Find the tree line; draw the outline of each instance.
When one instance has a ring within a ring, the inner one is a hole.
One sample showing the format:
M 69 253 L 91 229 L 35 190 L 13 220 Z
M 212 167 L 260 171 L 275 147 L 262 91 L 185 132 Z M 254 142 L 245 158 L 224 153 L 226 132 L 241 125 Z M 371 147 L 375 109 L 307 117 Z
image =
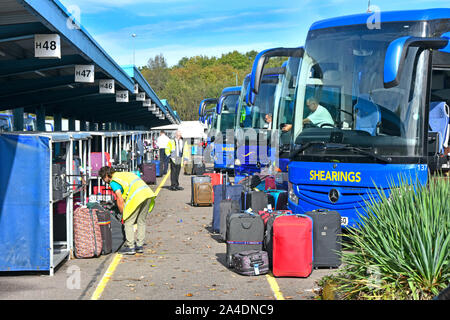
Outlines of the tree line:
M 198 120 L 198 108 L 200 101 L 206 98 L 219 98 L 223 89 L 227 87 L 236 86 L 236 82 L 240 87 L 245 76 L 250 73 L 255 58 L 258 52 L 253 50 L 245 53 L 235 51 L 224 54 L 219 57 L 198 56 L 181 58 L 177 65 L 169 68 L 166 60 L 163 54 L 156 55 L 154 58 L 149 59 L 147 65 L 139 68 L 141 72 L 161 100 L 166 98 L 169 103 L 177 112 L 182 120 L 189 121 Z M 281 66 L 283 59 L 271 59 L 270 66 Z

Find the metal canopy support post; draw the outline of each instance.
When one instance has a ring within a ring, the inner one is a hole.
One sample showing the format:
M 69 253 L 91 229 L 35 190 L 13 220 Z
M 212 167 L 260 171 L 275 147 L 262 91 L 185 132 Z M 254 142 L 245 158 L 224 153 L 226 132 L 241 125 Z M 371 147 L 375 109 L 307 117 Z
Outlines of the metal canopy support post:
M 45 128 L 45 118 L 46 116 L 45 107 L 44 105 L 40 105 L 36 110 L 37 132 L 38 131 L 42 131 L 42 132 L 46 131 Z
M 13 109 L 13 122 L 14 131 L 23 131 L 24 127 L 24 108 L 16 108 L 18 109 Z
M 75 131 L 76 129 L 75 123 L 75 119 L 73 118 L 69 118 L 68 121 L 69 125 L 68 125 L 69 127 L 69 131 Z M 80 130 L 81 132 L 81 127 Z
M 54 115 L 54 131 L 62 131 L 62 117 L 61 113 L 58 113 Z

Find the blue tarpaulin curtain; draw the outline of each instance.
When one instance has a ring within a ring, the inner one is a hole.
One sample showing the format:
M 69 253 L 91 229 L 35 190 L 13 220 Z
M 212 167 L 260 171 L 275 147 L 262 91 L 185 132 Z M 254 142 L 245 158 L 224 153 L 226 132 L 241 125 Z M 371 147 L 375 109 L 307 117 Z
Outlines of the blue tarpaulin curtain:
M 50 217 L 50 201 L 49 188 L 50 170 L 49 137 L 5 134 L 0 136 L 0 271 L 17 271 L 50 270 Z

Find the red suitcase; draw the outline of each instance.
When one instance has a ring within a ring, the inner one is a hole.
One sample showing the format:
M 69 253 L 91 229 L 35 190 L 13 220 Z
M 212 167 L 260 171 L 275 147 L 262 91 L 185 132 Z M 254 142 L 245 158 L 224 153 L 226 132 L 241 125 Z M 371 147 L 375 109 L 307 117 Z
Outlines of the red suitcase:
M 307 277 L 311 274 L 313 266 L 313 246 L 312 223 L 312 219 L 305 215 L 283 215 L 276 218 L 273 223 L 273 269 L 272 271 L 274 276 L 280 277 L 284 276 L 289 277 Z
M 223 175 L 220 173 L 204 173 L 203 175 L 209 176 L 211 177 L 211 181 L 213 188 L 215 185 L 219 185 L 223 184 Z M 213 194 L 213 202 L 214 200 L 214 192 Z

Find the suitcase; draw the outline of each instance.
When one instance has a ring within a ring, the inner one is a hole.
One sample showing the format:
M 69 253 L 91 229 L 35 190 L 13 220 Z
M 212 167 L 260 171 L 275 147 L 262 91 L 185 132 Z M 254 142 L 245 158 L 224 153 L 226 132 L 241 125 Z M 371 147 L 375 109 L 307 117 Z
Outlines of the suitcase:
M 275 277 L 307 277 L 311 274 L 313 266 L 313 232 L 312 227 L 313 223 L 311 217 L 304 215 L 283 215 L 275 218 L 273 223 L 272 232 L 273 241 L 272 262 L 272 272 Z
M 222 174 L 218 173 L 205 173 L 202 175 L 206 175 L 211 177 L 211 182 L 214 188 L 215 185 L 223 184 L 223 179 Z M 213 194 L 213 200 L 214 198 L 214 192 Z
M 193 173 L 193 161 L 188 161 L 184 166 L 184 174 L 187 175 L 192 175 Z
M 251 250 L 245 251 L 234 254 L 232 259 L 232 263 L 236 272 L 240 274 L 250 276 L 254 276 L 266 274 L 269 272 L 269 266 L 268 255 L 266 251 Z
M 156 184 L 156 164 L 154 163 L 148 163 L 144 164 L 145 163 L 139 165 L 139 166 L 141 173 L 142 173 L 141 178 L 146 184 Z
M 119 210 L 116 204 L 112 202 L 108 202 L 104 203 L 102 202 L 101 204 L 103 208 L 111 213 L 111 221 L 112 243 L 112 252 L 116 252 L 122 246 L 126 239 L 125 234 L 124 227 L 122 223 L 122 215 Z
M 191 204 L 193 207 L 194 203 L 194 186 L 196 183 L 200 183 L 211 182 L 211 178 L 209 176 L 205 176 L 201 175 L 202 176 L 195 176 L 191 177 Z
M 279 210 L 275 211 L 263 210 L 264 211 L 259 211 L 258 214 L 262 218 L 265 225 L 265 229 L 267 227 L 267 223 L 270 217 L 273 216 L 277 216 L 285 214 L 292 214 L 292 211 L 290 210 Z
M 107 211 L 102 208 L 102 210 L 94 209 L 93 209 L 97 215 L 98 223 L 100 227 L 101 234 L 102 240 L 102 255 L 106 255 L 111 253 L 112 251 L 112 241 L 111 218 L 111 212 Z
M 259 215 L 244 213 L 236 213 L 228 216 L 227 224 L 226 245 L 226 262 L 229 267 L 233 267 L 232 260 L 232 256 L 237 253 L 250 250 L 262 250 L 264 233 L 264 223 Z
M 102 238 L 97 216 L 93 210 L 86 207 L 79 207 L 74 211 L 73 216 L 74 247 L 76 258 L 91 258 L 100 256 L 102 252 Z
M 104 153 L 104 165 L 102 165 L 102 153 L 100 152 L 91 152 L 90 156 L 91 166 L 91 176 L 95 176 L 96 177 L 98 176 L 98 172 L 102 166 L 107 166 L 111 167 L 111 162 L 107 159 L 111 159 L 109 153 L 105 152 Z
M 196 206 L 211 206 L 213 203 L 213 187 L 211 183 L 207 182 L 205 183 L 195 183 L 194 186 L 194 203 L 192 203 Z
M 214 192 L 216 195 L 214 199 L 213 213 L 212 222 L 212 227 L 213 231 L 219 233 L 221 229 L 221 225 L 220 204 L 223 199 L 223 194 L 222 189 L 225 185 L 217 185 L 213 187 Z M 225 199 L 230 199 L 239 202 L 239 212 L 241 207 L 241 194 L 243 190 L 243 185 L 232 185 L 226 184 Z
M 304 213 L 313 219 L 313 247 L 314 253 L 313 264 L 314 268 L 323 267 L 336 268 L 341 265 L 342 236 L 341 221 L 341 215 L 336 211 L 330 211 L 322 209 L 308 212 Z
M 155 167 L 156 173 L 156 177 L 161 177 L 160 162 L 159 160 L 152 160 L 151 163 L 154 163 L 156 168 Z
M 239 200 L 227 198 L 226 193 L 228 187 L 232 187 L 224 184 L 221 189 L 221 193 L 222 199 L 219 204 L 220 217 L 219 220 L 220 232 L 222 240 L 225 241 L 226 239 L 226 229 L 227 225 L 226 223 L 228 215 L 235 213 L 240 213 L 241 208 Z M 227 173 L 226 176 L 227 178 Z
M 269 201 L 272 205 L 273 210 L 285 210 L 287 209 L 288 199 L 288 192 L 283 190 L 276 190 L 270 189 L 265 192 L 273 197 L 273 201 L 272 203 Z
M 241 194 L 242 200 L 241 199 L 242 206 L 242 210 L 244 211 L 251 208 L 252 211 L 256 213 L 263 210 L 268 207 L 268 197 L 266 193 L 265 192 L 257 191 L 251 191 L 249 192 L 244 192 Z

